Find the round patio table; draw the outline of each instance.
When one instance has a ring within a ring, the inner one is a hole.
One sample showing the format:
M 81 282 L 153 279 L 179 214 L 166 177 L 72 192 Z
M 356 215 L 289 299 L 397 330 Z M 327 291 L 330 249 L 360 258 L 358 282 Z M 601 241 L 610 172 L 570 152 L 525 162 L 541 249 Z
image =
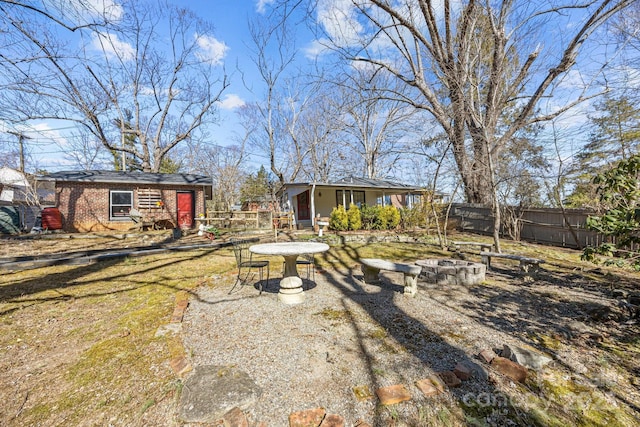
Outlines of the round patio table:
M 299 255 L 320 253 L 329 250 L 328 244 L 313 242 L 283 242 L 281 243 L 273 243 L 259 244 L 250 246 L 249 250 L 253 253 L 264 255 L 280 255 L 284 257 L 285 263 L 285 267 L 283 277 L 280 283 L 280 288 L 278 293 L 278 297 L 281 302 L 288 304 L 295 304 L 304 302 L 305 296 L 302 286 L 302 281 L 297 272 L 296 261 Z

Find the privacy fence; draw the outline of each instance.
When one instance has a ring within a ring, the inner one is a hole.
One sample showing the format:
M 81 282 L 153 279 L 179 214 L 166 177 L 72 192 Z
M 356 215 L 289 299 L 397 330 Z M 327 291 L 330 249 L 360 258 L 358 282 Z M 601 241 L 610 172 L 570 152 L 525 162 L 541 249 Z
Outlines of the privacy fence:
M 501 235 L 508 237 L 515 233 L 520 239 L 544 244 L 574 248 L 599 245 L 604 240 L 602 235 L 586 228 L 586 219 L 594 212 L 580 209 L 566 209 L 563 214 L 562 209 L 542 208 L 532 208 L 526 209 L 510 208 L 503 211 L 503 225 L 501 231 Z M 449 218 L 458 222 L 459 229 L 489 235 L 493 235 L 493 216 L 490 208 L 481 205 L 467 204 L 453 204 Z

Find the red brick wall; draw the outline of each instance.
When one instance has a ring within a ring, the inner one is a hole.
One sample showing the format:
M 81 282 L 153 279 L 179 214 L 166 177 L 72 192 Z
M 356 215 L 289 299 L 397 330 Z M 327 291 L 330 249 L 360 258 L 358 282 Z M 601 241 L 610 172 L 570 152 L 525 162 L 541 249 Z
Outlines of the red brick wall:
M 177 214 L 177 191 L 194 191 L 195 216 L 205 212 L 205 204 L 203 187 L 197 186 L 190 186 L 170 187 L 159 185 L 147 185 L 139 186 L 123 184 L 57 182 L 56 187 L 56 205 L 61 212 L 63 223 L 63 229 L 68 232 L 119 231 L 126 231 L 135 227 L 135 223 L 128 218 L 124 220 L 113 221 L 109 219 L 109 201 L 110 190 L 133 191 L 134 207 L 139 210 L 143 217 L 152 217 L 157 221 L 163 220 L 175 226 Z M 137 192 L 138 188 L 151 189 L 160 189 L 164 205 L 163 209 L 139 209 L 137 204 L 138 200 Z

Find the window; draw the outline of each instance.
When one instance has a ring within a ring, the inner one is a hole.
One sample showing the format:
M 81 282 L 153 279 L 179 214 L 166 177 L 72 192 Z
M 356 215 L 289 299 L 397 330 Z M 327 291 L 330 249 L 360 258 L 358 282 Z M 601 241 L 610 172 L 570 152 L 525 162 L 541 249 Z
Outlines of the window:
M 391 195 L 384 195 L 386 196 L 381 196 L 377 198 L 377 205 L 383 205 L 385 206 L 392 205 Z
M 365 203 L 365 192 L 363 191 L 353 191 L 353 203 L 359 207 L 360 209 Z
M 133 206 L 133 191 L 110 191 L 110 220 L 129 220 L 129 213 Z
M 336 205 L 343 205 L 347 210 L 352 202 L 360 208 L 365 204 L 365 193 L 366 192 L 362 191 L 336 190 Z M 353 200 L 350 199 L 353 194 Z

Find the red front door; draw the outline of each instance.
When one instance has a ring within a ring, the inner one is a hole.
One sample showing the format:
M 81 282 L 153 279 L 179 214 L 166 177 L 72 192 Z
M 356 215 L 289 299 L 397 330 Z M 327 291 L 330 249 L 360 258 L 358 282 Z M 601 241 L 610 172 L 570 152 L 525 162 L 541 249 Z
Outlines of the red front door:
M 194 211 L 194 192 L 177 192 L 177 211 L 178 227 L 183 228 L 191 228 L 193 224 L 195 212 Z
M 297 196 L 298 214 L 298 220 L 309 220 L 310 218 L 309 192 L 308 190 L 302 193 Z

